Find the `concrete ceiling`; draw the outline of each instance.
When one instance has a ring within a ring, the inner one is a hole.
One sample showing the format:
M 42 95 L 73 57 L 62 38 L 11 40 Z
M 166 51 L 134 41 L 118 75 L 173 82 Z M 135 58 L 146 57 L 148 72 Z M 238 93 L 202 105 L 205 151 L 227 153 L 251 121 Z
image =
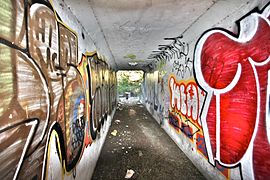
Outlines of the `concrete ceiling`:
M 110 0 L 78 0 L 80 1 L 67 0 L 66 3 L 76 11 L 76 6 L 88 8 L 94 16 L 105 39 L 107 45 L 115 60 L 118 69 L 142 69 L 153 60 L 148 58 L 153 50 L 157 50 L 159 44 L 170 44 L 163 39 L 166 37 L 176 37 L 180 35 L 216 2 L 212 0 Z M 89 15 L 80 15 L 80 10 L 74 13 L 87 30 L 91 32 L 91 28 L 87 21 L 89 21 Z M 129 65 L 130 61 L 132 63 L 136 62 L 138 65 L 133 67 Z

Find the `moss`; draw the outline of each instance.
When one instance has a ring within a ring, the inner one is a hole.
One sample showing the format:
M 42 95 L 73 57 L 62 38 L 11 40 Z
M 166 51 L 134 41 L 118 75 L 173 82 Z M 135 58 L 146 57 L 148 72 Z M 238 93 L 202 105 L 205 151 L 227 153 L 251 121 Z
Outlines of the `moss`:
M 124 58 L 128 58 L 133 60 L 136 59 L 136 55 L 134 54 L 126 54 L 128 55 L 124 56 Z

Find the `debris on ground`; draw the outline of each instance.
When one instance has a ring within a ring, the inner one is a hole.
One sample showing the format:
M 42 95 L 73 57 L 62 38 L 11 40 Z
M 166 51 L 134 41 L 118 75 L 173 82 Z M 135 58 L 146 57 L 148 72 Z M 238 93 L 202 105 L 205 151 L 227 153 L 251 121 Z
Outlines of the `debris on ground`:
M 126 174 L 125 179 L 130 179 L 133 175 L 135 172 L 134 170 L 130 169 L 128 169 Z
M 127 128 L 130 126 L 126 125 L 126 129 Z
M 113 130 L 111 133 L 111 135 L 116 136 L 117 134 L 117 130 Z
M 121 121 L 117 119 L 116 121 L 115 119 L 115 123 L 118 124 L 121 122 Z
M 121 179 L 125 180 L 138 179 L 180 179 L 185 171 L 185 175 L 182 179 L 196 179 L 203 180 L 205 179 L 179 148 L 171 139 L 159 125 L 150 115 L 145 108 L 141 108 L 137 106 L 130 106 L 122 105 L 123 111 L 116 111 L 110 127 L 108 135 L 112 137 L 106 139 L 94 172 L 91 180 L 110 179 Z M 133 169 L 135 172 L 131 178 L 124 179 L 128 169 Z M 136 116 L 128 116 L 130 108 L 136 111 Z M 116 136 L 109 134 L 114 130 L 118 131 Z M 115 120 L 122 120 L 119 124 L 115 124 Z M 184 162 L 185 166 L 181 163 L 178 162 Z M 127 124 L 129 127 L 125 128 Z
M 124 109 L 122 107 L 123 103 L 122 102 L 118 102 L 117 106 L 117 110 L 123 111 L 122 110 Z
M 129 112 L 130 117 L 131 116 L 136 115 L 136 111 L 134 109 L 130 109 Z
M 139 105 L 141 105 L 143 103 L 139 101 L 138 100 L 136 104 Z

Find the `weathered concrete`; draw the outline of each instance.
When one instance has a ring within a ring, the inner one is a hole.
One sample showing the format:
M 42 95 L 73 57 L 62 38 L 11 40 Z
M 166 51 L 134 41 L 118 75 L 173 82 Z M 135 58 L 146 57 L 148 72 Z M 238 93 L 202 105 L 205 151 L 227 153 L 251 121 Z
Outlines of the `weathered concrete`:
M 92 178 L 93 180 L 104 179 L 124 179 L 127 169 L 131 169 L 135 171 L 135 173 L 131 179 L 205 179 L 202 175 L 185 155 L 164 131 L 160 127 L 142 105 L 126 105 L 117 110 L 111 125 L 109 132 L 116 130 L 118 132 L 116 136 L 109 134 L 106 140 L 95 170 Z M 116 120 L 121 120 L 118 124 Z

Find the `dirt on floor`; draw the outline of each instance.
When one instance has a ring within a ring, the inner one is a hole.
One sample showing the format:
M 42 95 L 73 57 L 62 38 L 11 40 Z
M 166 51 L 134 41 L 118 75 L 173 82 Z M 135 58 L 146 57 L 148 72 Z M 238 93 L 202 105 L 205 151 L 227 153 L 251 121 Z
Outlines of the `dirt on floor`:
M 134 105 L 126 104 L 118 108 L 116 112 L 109 131 L 103 148 L 92 177 L 93 180 L 103 180 L 124 179 L 128 170 L 133 170 L 134 173 L 130 179 L 141 179 L 148 180 L 153 179 L 157 180 L 188 179 L 205 179 L 203 176 L 171 139 L 160 126 L 151 116 L 143 105 L 138 104 Z

